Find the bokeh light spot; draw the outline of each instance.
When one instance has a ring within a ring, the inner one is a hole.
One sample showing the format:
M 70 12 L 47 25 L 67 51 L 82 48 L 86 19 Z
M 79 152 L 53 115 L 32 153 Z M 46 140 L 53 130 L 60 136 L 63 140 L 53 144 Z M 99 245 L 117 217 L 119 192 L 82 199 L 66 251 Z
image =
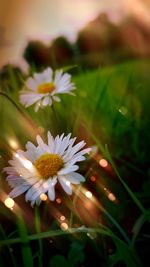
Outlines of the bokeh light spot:
M 19 146 L 18 145 L 17 141 L 13 139 L 9 139 L 8 142 L 11 148 L 14 149 L 18 149 Z
M 91 176 L 90 179 L 93 183 L 94 182 L 96 181 L 96 177 L 95 176 Z
M 114 194 L 113 193 L 109 193 L 108 196 L 109 200 L 114 201 L 116 201 L 116 198 Z
M 11 198 L 6 198 L 4 202 L 5 206 L 8 208 L 12 209 L 15 203 L 13 199 Z
M 100 159 L 99 163 L 101 167 L 105 168 L 106 167 L 108 166 L 108 163 L 106 159 Z
M 92 199 L 92 193 L 90 191 L 86 191 L 85 194 L 86 197 L 90 199 L 91 197 Z
M 56 198 L 56 200 L 57 204 L 61 204 L 62 200 L 60 198 Z
M 65 220 L 65 216 L 61 215 L 60 218 L 61 221 L 64 221 Z
M 45 193 L 43 193 L 40 195 L 40 199 L 43 201 L 46 201 L 48 197 L 47 196 Z
M 24 160 L 23 163 L 24 167 L 28 169 L 28 170 L 32 169 L 33 166 L 31 161 L 27 160 Z
M 66 185 L 70 186 L 70 181 L 66 181 Z
M 64 222 L 63 223 L 62 222 L 60 226 L 62 230 L 67 230 L 68 228 L 68 224 Z

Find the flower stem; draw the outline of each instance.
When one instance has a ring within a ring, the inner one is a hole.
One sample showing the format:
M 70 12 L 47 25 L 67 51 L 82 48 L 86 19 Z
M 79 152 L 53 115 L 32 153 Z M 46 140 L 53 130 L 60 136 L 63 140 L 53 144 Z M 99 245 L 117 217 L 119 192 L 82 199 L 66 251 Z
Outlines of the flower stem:
M 41 224 L 39 210 L 37 206 L 35 209 L 35 226 L 37 233 L 40 233 L 41 231 Z M 42 242 L 43 241 L 39 240 L 39 248 L 38 259 L 39 265 L 37 266 L 42 267 Z

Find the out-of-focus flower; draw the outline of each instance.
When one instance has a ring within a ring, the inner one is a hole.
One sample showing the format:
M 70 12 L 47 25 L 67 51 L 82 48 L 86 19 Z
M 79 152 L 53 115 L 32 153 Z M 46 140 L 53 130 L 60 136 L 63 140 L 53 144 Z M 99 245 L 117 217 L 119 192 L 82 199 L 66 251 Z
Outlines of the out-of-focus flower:
M 51 106 L 53 101 L 53 100 L 59 102 L 60 102 L 60 98 L 56 95 L 65 93 L 69 94 L 74 95 L 72 91 L 75 89 L 75 85 L 71 81 L 71 75 L 67 73 L 63 73 L 63 71 L 61 70 L 56 70 L 54 73 L 53 70 L 49 67 L 40 73 L 36 73 L 32 76 L 34 77 L 29 77 L 25 83 L 25 85 L 21 91 L 20 92 L 20 101 L 26 108 L 34 104 L 35 104 L 35 111 L 38 111 L 39 107 Z
M 41 200 L 40 195 L 47 193 L 50 200 L 53 201 L 55 198 L 55 186 L 58 181 L 66 193 L 70 195 L 72 194 L 72 189 L 71 184 L 80 184 L 80 182 L 84 182 L 85 178 L 83 176 L 76 172 L 79 167 L 76 163 L 85 160 L 85 154 L 90 152 L 90 148 L 81 149 L 87 144 L 83 141 L 82 141 L 74 145 L 76 138 L 71 138 L 71 134 L 66 135 L 65 137 L 63 133 L 61 136 L 57 135 L 55 139 L 52 136 L 48 131 L 48 144 L 44 143 L 42 139 L 38 134 L 37 139 L 37 146 L 36 146 L 30 142 L 27 142 L 26 147 L 26 151 L 18 150 L 16 154 L 14 154 L 13 159 L 9 161 L 10 166 L 3 169 L 8 174 L 7 179 L 8 183 L 13 189 L 9 195 L 11 198 L 15 198 L 25 192 L 26 192 L 25 197 L 26 201 L 31 201 L 31 205 L 40 204 Z

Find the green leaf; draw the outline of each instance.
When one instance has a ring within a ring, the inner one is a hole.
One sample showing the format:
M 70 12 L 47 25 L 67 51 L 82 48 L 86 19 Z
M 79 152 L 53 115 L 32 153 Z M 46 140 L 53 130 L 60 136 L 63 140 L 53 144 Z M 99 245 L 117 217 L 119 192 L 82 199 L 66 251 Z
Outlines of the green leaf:
M 87 241 L 82 239 L 82 243 L 75 241 L 72 242 L 71 247 L 72 248 L 78 250 L 83 250 L 85 245 L 84 243 Z
M 65 258 L 64 256 L 60 255 L 57 255 L 53 256 L 53 257 L 50 262 L 50 267 L 69 267 L 68 263 Z
M 146 221 L 150 221 L 150 209 L 148 210 L 138 218 L 135 224 L 134 223 L 133 232 L 132 244 L 133 246 L 139 233 L 143 225 Z
M 122 261 L 127 265 L 125 266 L 136 267 L 141 267 L 141 264 L 137 254 L 136 254 L 135 250 L 130 248 L 127 244 L 122 241 L 114 236 L 114 240 L 116 247 L 115 255 L 113 255 L 109 258 L 111 259 L 110 264 L 111 267 L 115 265 L 118 261 Z
M 19 214 L 17 218 L 17 221 L 18 229 L 22 245 L 21 243 L 21 246 L 22 256 L 24 267 L 33 267 L 33 263 L 32 252 L 31 247 L 29 242 L 27 230 L 25 222 L 21 214 Z
M 68 257 L 69 266 L 76 266 L 76 265 L 79 261 L 81 264 L 84 260 L 84 255 L 82 251 L 83 250 L 77 249 L 79 248 L 72 247 L 69 252 Z

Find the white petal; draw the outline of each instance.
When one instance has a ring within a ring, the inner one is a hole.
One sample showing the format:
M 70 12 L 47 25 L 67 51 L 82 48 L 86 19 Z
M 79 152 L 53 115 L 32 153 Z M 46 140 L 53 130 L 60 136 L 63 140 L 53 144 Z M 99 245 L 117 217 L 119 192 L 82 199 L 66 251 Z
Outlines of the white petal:
M 85 178 L 81 175 L 75 172 L 73 172 L 67 175 L 64 176 L 66 176 L 66 180 L 67 178 L 71 183 L 76 184 L 80 184 L 80 182 L 84 182 L 85 180 Z
M 48 184 L 48 188 L 49 186 L 48 191 L 48 196 L 51 201 L 53 201 L 55 198 L 55 186 L 57 182 L 57 177 L 53 177 L 53 179 L 49 179 Z
M 85 146 L 86 143 L 83 141 L 80 142 L 73 147 L 71 152 L 70 155 L 70 156 L 73 155 L 84 146 Z
M 36 158 L 36 149 L 32 150 L 29 150 L 24 153 L 25 154 L 25 158 L 26 158 L 32 162 L 34 162 Z
M 32 194 L 28 200 L 31 201 L 37 201 L 35 200 L 40 199 L 40 195 L 45 193 L 47 191 L 41 187 L 43 186 L 41 186 L 35 190 L 33 194 Z
M 58 175 L 64 175 L 77 170 L 78 168 L 79 170 L 79 166 L 75 165 L 71 166 L 66 168 L 65 167 L 58 172 Z
M 41 95 L 40 94 L 36 94 L 32 95 L 34 94 L 22 95 L 24 94 L 20 95 L 20 102 L 24 105 L 26 106 L 24 107 L 28 107 L 32 105 L 41 99 Z
M 47 138 L 48 136 L 48 145 L 50 149 L 51 153 L 53 153 L 54 141 L 54 139 L 50 132 L 48 130 Z
M 45 71 L 44 69 L 43 75 L 45 83 L 47 83 L 52 81 L 52 77 L 53 71 L 49 66 Z
M 63 74 L 64 73 L 60 70 L 61 71 L 56 71 L 56 73 L 54 81 L 56 87 L 55 92 L 58 93 L 68 93 L 70 91 L 75 89 L 75 87 L 74 83 L 71 83 L 71 75 L 67 73 Z
M 22 180 L 20 176 L 15 176 L 10 175 L 8 176 L 7 176 L 6 180 L 11 186 L 12 184 L 13 189 L 16 185 L 18 185 L 22 184 Z
M 67 179 L 63 176 L 59 176 L 58 179 L 62 187 L 67 194 L 71 195 L 72 193 L 72 188 L 70 183 L 68 183 Z
M 27 191 L 30 186 L 31 185 L 28 185 L 24 186 L 20 185 L 16 187 L 9 193 L 9 196 L 12 198 L 14 198 L 20 195 L 26 191 Z
M 84 149 L 80 151 L 73 156 L 77 157 L 82 156 L 82 155 L 87 154 L 91 151 L 91 148 L 88 148 Z
M 59 84 L 60 80 L 62 76 L 63 71 L 61 70 L 57 70 L 55 73 L 54 83 L 55 85 Z
M 34 78 L 37 84 L 39 85 L 43 83 L 44 81 L 45 83 L 44 79 L 45 80 L 43 75 L 43 71 L 42 73 L 34 73 Z
M 47 96 L 43 99 L 42 104 L 44 106 L 50 105 L 49 104 L 50 98 L 48 97 L 50 96 Z
M 41 186 L 40 187 L 36 189 L 36 190 L 32 195 L 30 200 L 32 201 L 35 200 L 40 199 L 40 195 L 46 193 L 47 190 L 45 189 Z
M 52 104 L 52 99 L 49 95 L 49 106 L 53 105 Z
M 61 142 L 59 135 L 57 135 L 54 141 L 54 145 L 53 152 L 55 155 L 59 149 L 59 146 Z
M 56 102 L 60 102 L 62 100 L 57 96 L 54 95 L 52 96 L 53 98 Z
M 14 168 L 9 166 L 10 167 L 6 167 L 2 170 L 6 172 L 8 173 L 6 174 L 10 174 L 14 172 Z
M 58 152 L 58 155 L 60 151 L 61 152 L 62 139 L 63 139 L 64 134 L 63 134 L 59 137 L 60 136 L 56 136 L 54 143 L 54 146 L 53 153 L 57 154 Z
M 41 101 L 38 101 L 35 106 L 34 110 L 36 111 L 34 112 L 37 112 L 41 106 Z
M 62 139 L 58 153 L 61 155 L 63 155 L 64 152 L 70 144 L 70 141 L 73 139 L 70 139 L 71 135 L 71 134 L 70 132 L 67 136 Z
M 41 148 L 45 147 L 45 144 L 42 139 L 38 134 L 36 138 L 38 144 L 40 147 Z
M 56 185 L 57 181 L 57 176 L 54 176 L 52 179 L 51 176 L 48 180 L 43 183 L 43 188 L 47 189 L 48 191 L 49 187 L 54 187 Z
M 27 87 L 28 88 L 34 90 L 38 89 L 37 88 L 37 84 L 34 79 L 30 77 L 31 78 L 28 78 L 25 84 Z
M 38 190 L 41 185 L 41 181 L 38 182 L 34 185 L 31 187 L 30 188 L 26 194 L 25 197 L 26 201 L 31 200 L 34 193 Z
M 36 149 L 36 146 L 32 143 L 28 141 L 25 147 L 26 147 L 27 151 L 28 150 L 32 149 L 30 150 L 35 149 Z
M 65 157 L 63 158 L 66 160 L 67 160 L 71 159 L 74 154 L 84 146 L 85 146 L 86 143 L 83 141 L 82 141 L 78 143 L 73 147 L 72 148 L 71 150 L 70 148 L 70 153 L 67 153 L 69 154 Z
M 67 161 L 65 165 L 67 167 L 74 165 L 77 161 L 78 162 L 85 160 L 85 157 L 84 156 L 80 156 L 76 157 L 74 156 L 71 160 Z
M 48 190 L 48 196 L 51 201 L 54 201 L 55 197 L 55 191 L 54 186 L 51 186 Z

